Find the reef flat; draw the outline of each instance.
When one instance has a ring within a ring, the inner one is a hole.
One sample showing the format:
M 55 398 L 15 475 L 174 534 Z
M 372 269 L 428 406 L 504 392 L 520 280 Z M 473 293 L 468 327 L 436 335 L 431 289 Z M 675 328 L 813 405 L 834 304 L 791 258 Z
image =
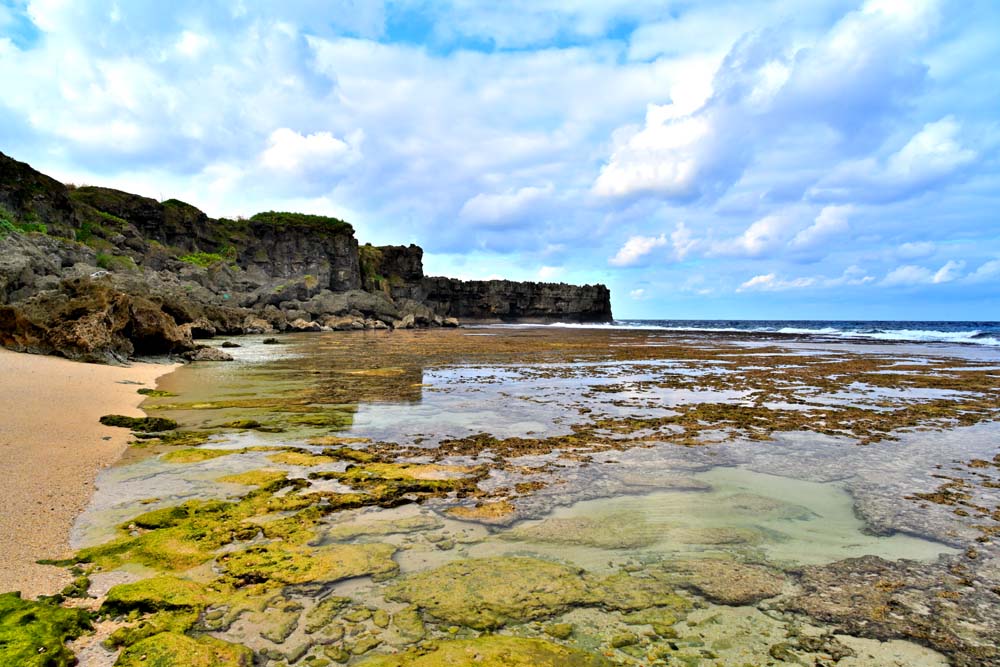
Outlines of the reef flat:
M 528 327 L 290 335 L 279 346 L 244 336 L 231 364 L 192 364 L 162 378 L 141 406 L 152 420 L 133 423 L 135 441 L 119 465 L 101 474 L 96 495 L 74 528 L 75 555 L 62 563 L 76 580 L 45 608 L 84 610 L 66 632 L 47 633 L 34 624 L 20 625 L 76 655 L 82 665 L 459 665 L 1000 665 L 1000 552 L 994 543 L 1000 522 L 1000 367 L 987 349 L 835 343 L 797 338 Z

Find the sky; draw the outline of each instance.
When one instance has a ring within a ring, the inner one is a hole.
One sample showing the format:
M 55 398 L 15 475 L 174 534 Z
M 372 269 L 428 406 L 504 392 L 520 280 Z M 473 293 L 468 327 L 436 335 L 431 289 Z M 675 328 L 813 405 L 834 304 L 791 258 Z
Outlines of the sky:
M 194 0 L 0 0 L 0 150 L 65 182 L 109 186 L 161 199 L 180 198 L 219 218 L 274 209 L 333 215 L 351 221 L 361 242 L 422 245 L 428 275 L 608 284 L 617 318 L 1000 320 L 1000 3 L 993 0 L 715 0 L 509 0 L 499 3 L 464 0 L 285 0 L 277 2 Z

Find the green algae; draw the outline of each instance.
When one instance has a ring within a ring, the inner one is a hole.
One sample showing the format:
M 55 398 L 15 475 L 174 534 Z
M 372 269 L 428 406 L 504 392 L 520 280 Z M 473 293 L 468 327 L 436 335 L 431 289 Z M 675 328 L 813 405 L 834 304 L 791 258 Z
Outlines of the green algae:
M 418 515 L 399 519 L 385 520 L 370 520 L 332 527 L 325 535 L 327 540 L 336 541 L 347 541 L 361 537 L 390 535 L 437 529 L 443 527 L 443 522 L 432 515 Z
M 143 417 L 139 418 L 120 415 L 105 415 L 100 418 L 100 423 L 106 426 L 124 427 L 140 433 L 149 433 L 175 430 L 178 426 L 177 422 L 171 419 L 158 417 Z
M 162 456 L 162 460 L 171 463 L 183 464 L 190 463 L 197 463 L 237 453 L 241 450 L 222 449 L 186 448 L 168 452 Z
M 481 630 L 497 629 L 506 625 L 550 618 L 578 606 L 594 606 L 609 610 L 629 611 L 654 607 L 671 607 L 680 616 L 690 608 L 690 602 L 675 592 L 674 583 L 658 578 L 621 572 L 602 578 L 588 575 L 581 569 L 558 563 L 525 557 L 495 557 L 454 561 L 438 568 L 406 576 L 385 590 L 386 599 L 413 604 L 440 621 Z
M 169 391 L 147 388 L 141 388 L 137 390 L 138 394 L 153 398 L 170 397 L 176 397 L 177 394 Z
M 250 667 L 253 663 L 253 652 L 248 648 L 206 636 L 196 638 L 175 632 L 163 632 L 144 639 L 125 649 L 115 663 L 116 667 Z
M 601 656 L 562 646 L 544 640 L 502 636 L 485 636 L 475 639 L 436 642 L 432 647 L 413 649 L 397 655 L 371 657 L 359 663 L 359 667 L 437 667 L 443 665 L 454 667 L 609 667 L 612 663 Z
M 444 622 L 485 630 L 500 628 L 509 623 L 517 623 L 547 618 L 564 611 L 590 597 L 580 569 L 556 563 L 529 558 L 489 558 L 456 561 L 435 569 L 410 575 L 392 586 L 384 593 L 387 599 L 411 603 Z
M 200 612 L 220 595 L 216 592 L 210 591 L 203 585 L 193 581 L 170 576 L 156 576 L 151 578 L 112 587 L 108 592 L 100 610 L 104 614 L 114 615 L 125 614 L 136 611 L 144 613 L 181 610 Z
M 597 518 L 589 517 L 573 517 L 548 519 L 537 523 L 521 526 L 502 534 L 501 538 L 507 540 L 590 546 L 605 549 L 633 549 L 649 546 L 660 541 L 671 524 L 660 522 L 650 522 L 642 513 L 624 511 Z
M 306 613 L 304 631 L 308 634 L 312 634 L 321 630 L 331 625 L 341 610 L 349 604 L 350 600 L 349 598 L 335 596 L 328 596 L 322 600 Z
M 75 664 L 76 660 L 65 644 L 69 640 L 77 638 L 92 628 L 89 613 L 80 609 L 60 607 L 54 600 L 44 598 L 36 601 L 23 600 L 18 593 L 0 594 L 0 664 L 21 667 L 61 667 Z
M 354 577 L 367 576 L 382 578 L 393 576 L 398 570 L 398 565 L 391 559 L 397 548 L 384 544 L 339 545 L 314 549 L 309 549 L 281 543 L 272 543 L 222 555 L 218 561 L 228 578 L 238 587 L 254 584 L 285 585 L 302 584 L 312 582 L 333 582 Z
M 216 481 L 224 483 L 237 484 L 257 487 L 270 485 L 285 479 L 288 473 L 284 471 L 261 469 L 219 477 Z

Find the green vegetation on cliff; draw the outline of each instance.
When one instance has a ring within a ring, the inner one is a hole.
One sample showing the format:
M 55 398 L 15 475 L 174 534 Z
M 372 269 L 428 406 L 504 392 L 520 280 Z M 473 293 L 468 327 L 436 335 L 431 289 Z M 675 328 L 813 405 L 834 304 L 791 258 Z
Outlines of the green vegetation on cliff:
M 349 223 L 333 217 L 300 213 L 268 211 L 255 214 L 249 219 L 254 222 L 268 224 L 280 228 L 291 227 L 324 229 L 346 233 L 353 233 L 353 228 Z

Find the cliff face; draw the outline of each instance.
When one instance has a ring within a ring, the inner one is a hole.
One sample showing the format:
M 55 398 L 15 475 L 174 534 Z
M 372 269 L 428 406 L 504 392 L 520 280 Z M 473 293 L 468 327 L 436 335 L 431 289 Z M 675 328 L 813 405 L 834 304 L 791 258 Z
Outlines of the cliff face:
M 194 338 L 262 331 L 379 328 L 454 325 L 459 318 L 483 321 L 610 321 L 610 295 L 606 287 L 497 281 L 468 281 L 424 277 L 420 246 L 359 246 L 350 224 L 334 218 L 294 213 L 262 212 L 249 219 L 212 219 L 195 207 L 175 199 L 160 201 L 104 187 L 67 187 L 0 152 L 0 344 L 25 350 L 57 354 L 94 361 L 123 359 L 134 353 L 195 352 Z
M 421 282 L 425 303 L 441 316 L 492 322 L 607 322 L 612 320 L 609 289 L 603 285 L 576 286 L 564 284 L 507 281 L 503 280 L 477 281 L 464 281 L 442 277 L 428 277 Z
M 215 255 L 230 261 L 259 278 L 289 278 L 313 276 L 320 285 L 334 291 L 357 289 L 361 286 L 357 243 L 350 225 L 333 219 L 306 215 L 264 213 L 247 220 L 213 220 L 197 208 L 175 199 L 162 202 L 109 188 L 81 187 L 73 190 L 70 195 L 80 208 L 92 213 L 98 212 L 93 224 L 104 229 L 118 222 L 122 234 L 138 252 L 146 251 L 149 240 L 174 251 L 181 257 L 196 253 Z

